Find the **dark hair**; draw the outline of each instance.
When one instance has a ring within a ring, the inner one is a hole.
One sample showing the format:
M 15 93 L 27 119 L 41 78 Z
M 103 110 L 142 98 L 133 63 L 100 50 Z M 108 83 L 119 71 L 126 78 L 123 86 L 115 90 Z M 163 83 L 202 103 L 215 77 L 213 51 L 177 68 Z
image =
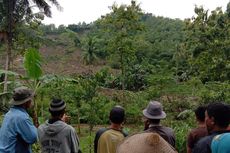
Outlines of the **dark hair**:
M 66 110 L 56 111 L 50 111 L 49 109 L 49 111 L 53 117 L 57 117 L 61 115 L 64 115 L 65 111 Z
M 65 113 L 65 109 L 66 105 L 64 101 L 60 99 L 53 99 L 50 104 L 49 111 L 53 117 L 57 117 L 64 114 Z
M 200 121 L 204 122 L 205 120 L 205 112 L 207 108 L 207 106 L 200 106 L 196 108 L 194 112 L 195 112 L 196 118 Z
M 160 123 L 160 119 L 148 119 L 151 125 L 152 124 L 159 124 Z
M 124 120 L 125 114 L 125 110 L 120 106 L 115 106 L 115 108 L 114 106 L 110 112 L 110 114 L 109 118 L 111 122 L 117 124 L 121 124 Z
M 223 103 L 211 103 L 213 104 L 209 104 L 207 108 L 207 113 L 210 119 L 212 116 L 214 119 L 215 124 L 222 128 L 224 128 L 228 127 L 228 126 L 230 122 L 230 109 L 229 105 L 227 105 Z

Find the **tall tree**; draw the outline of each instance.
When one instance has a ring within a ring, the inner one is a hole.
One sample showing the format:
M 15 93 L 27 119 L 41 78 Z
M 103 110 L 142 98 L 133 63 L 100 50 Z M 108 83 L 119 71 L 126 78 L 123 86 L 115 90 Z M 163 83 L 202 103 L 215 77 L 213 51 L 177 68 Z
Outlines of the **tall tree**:
M 94 37 L 90 36 L 89 35 L 86 39 L 86 40 L 83 45 L 83 59 L 87 65 L 90 65 L 94 63 L 97 58 L 96 53 L 95 53 L 97 48 L 96 47 L 95 45 L 96 41 Z
M 136 3 L 136 1 L 132 0 L 130 5 L 123 5 L 119 6 L 115 4 L 112 7 L 112 12 L 101 19 L 101 21 L 105 28 L 105 31 L 109 33 L 110 39 L 108 43 L 108 45 L 111 51 L 112 55 L 118 56 L 119 58 L 121 68 L 122 78 L 122 89 L 125 89 L 125 77 L 126 69 L 130 64 L 132 65 L 136 57 L 135 56 L 135 50 L 134 45 L 135 37 L 139 31 L 143 30 L 143 26 L 141 23 L 141 15 L 143 14 L 141 8 Z
M 230 39 L 229 41 L 230 33 L 230 24 L 229 7 L 230 3 L 229 2 L 226 12 L 223 12 L 221 8 L 217 8 L 208 15 L 208 11 L 203 9 L 202 7 L 196 7 L 195 12 L 197 16 L 187 21 L 187 39 L 186 46 L 189 51 L 191 56 L 189 60 L 190 65 L 192 74 L 199 76 L 203 82 L 212 81 L 225 81 L 229 80 L 230 76 L 230 56 L 229 52 L 230 46 Z
M 27 0 L 0 0 L 0 38 L 3 37 L 5 42 L 6 44 L 7 42 L 7 50 L 6 57 L 5 70 L 8 71 L 10 67 L 12 59 L 12 46 L 15 35 L 15 30 L 18 25 L 22 22 L 26 22 L 31 19 L 32 19 L 33 13 L 32 9 L 35 5 L 35 7 L 39 8 L 40 11 L 46 15 L 46 16 L 51 17 L 51 6 L 46 2 L 49 2 L 54 5 L 58 7 L 56 8 L 62 9 L 57 1 L 58 0 L 31 0 L 33 1 Z M 7 92 L 7 83 L 8 77 L 6 73 L 5 75 L 4 82 L 4 92 Z

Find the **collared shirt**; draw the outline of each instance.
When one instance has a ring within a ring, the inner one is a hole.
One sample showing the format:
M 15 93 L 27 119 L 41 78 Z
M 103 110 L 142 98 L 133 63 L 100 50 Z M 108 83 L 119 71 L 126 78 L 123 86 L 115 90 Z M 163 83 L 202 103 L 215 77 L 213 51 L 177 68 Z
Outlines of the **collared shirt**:
M 211 135 L 206 136 L 198 141 L 195 146 L 193 150 L 192 149 L 192 153 L 209 153 L 213 152 L 211 150 L 211 144 L 213 137 L 219 134 L 226 133 L 226 132 L 230 132 L 230 131 L 226 130 L 227 131 L 215 131 L 210 134 Z
M 147 132 L 155 132 L 157 133 L 164 139 L 173 147 L 175 148 L 175 135 L 173 129 L 172 129 L 168 127 L 163 126 L 159 124 L 150 124 L 148 129 L 144 131 Z
M 31 144 L 33 144 L 37 139 L 37 130 L 35 126 L 33 124 L 28 114 L 24 108 L 14 106 L 7 112 L 4 118 L 0 131 L 0 153 L 32 153 L 31 148 Z

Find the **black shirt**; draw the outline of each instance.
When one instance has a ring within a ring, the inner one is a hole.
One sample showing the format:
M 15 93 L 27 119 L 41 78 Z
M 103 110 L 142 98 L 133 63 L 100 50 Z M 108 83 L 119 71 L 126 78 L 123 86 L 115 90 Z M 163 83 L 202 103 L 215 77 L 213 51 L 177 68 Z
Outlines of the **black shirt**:
M 171 129 L 171 128 L 159 125 L 150 125 L 148 129 L 144 131 L 147 132 L 155 132 L 157 133 L 165 140 L 173 147 L 175 148 L 175 137 L 173 129 Z

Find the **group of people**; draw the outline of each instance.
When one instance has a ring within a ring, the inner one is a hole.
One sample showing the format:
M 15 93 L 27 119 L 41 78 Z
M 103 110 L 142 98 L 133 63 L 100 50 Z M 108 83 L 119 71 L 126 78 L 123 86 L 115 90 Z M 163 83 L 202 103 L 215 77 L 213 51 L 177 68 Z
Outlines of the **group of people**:
M 51 115 L 50 119 L 38 127 L 35 126 L 28 113 L 28 110 L 33 103 L 34 94 L 32 90 L 24 87 L 19 87 L 14 90 L 13 97 L 11 102 L 12 106 L 9 111 L 5 115 L 0 130 L 0 153 L 32 153 L 31 145 L 37 141 L 40 143 L 42 153 L 80 153 L 79 139 L 74 128 L 66 123 L 66 117 L 65 113 L 66 103 L 60 99 L 54 99 L 50 102 L 49 111 Z M 120 106 L 116 106 L 112 108 L 109 115 L 110 125 L 108 128 L 101 128 L 96 133 L 94 141 L 94 152 L 97 153 L 166 153 L 176 153 L 176 141 L 174 132 L 172 128 L 164 126 L 160 123 L 161 119 L 166 118 L 166 114 L 163 110 L 162 104 L 157 101 L 150 101 L 147 107 L 143 111 L 144 131 L 140 133 L 129 136 L 127 133 L 123 131 L 123 125 L 125 118 L 125 112 L 124 108 Z M 191 130 L 188 135 L 187 140 L 187 153 L 230 153 L 230 131 L 228 128 L 230 121 L 230 109 L 229 105 L 222 103 L 212 103 L 207 106 L 200 106 L 195 110 L 195 114 L 197 122 L 197 128 Z
M 229 127 L 230 119 L 230 106 L 226 104 L 222 103 L 212 103 L 207 106 L 202 106 L 198 107 L 195 111 L 196 117 L 196 119 L 198 123 L 198 127 L 190 131 L 187 141 L 187 153 L 230 153 L 230 147 L 229 143 L 230 137 L 230 131 Z
M 78 137 L 74 128 L 64 122 L 66 119 L 65 112 L 66 104 L 63 100 L 59 99 L 53 99 L 50 104 L 49 111 L 51 115 L 50 119 L 43 124 L 37 127 L 33 123 L 28 113 L 28 109 L 30 108 L 33 103 L 34 94 L 32 90 L 24 87 L 20 87 L 15 89 L 13 93 L 13 97 L 11 102 L 12 106 L 9 111 L 5 114 L 3 122 L 0 129 L 0 153 L 32 153 L 31 145 L 38 140 L 41 146 L 42 153 L 79 153 L 79 141 Z

